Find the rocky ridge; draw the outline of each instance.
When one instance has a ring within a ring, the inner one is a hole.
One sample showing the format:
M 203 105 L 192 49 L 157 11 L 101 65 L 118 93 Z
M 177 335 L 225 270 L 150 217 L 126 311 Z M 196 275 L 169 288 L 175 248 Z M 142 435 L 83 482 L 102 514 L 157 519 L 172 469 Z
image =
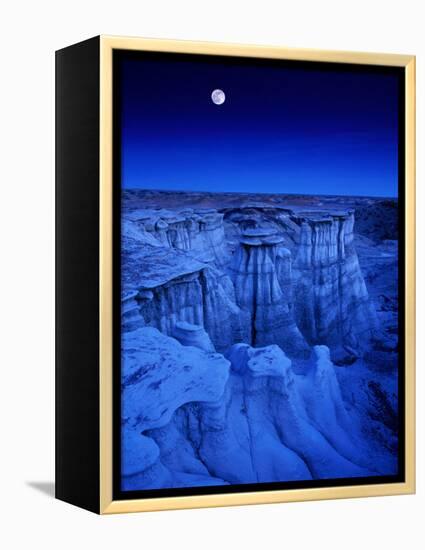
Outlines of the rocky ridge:
M 244 206 L 217 208 L 133 208 L 123 210 L 122 285 L 123 372 L 123 488 L 136 489 L 370 475 L 392 472 L 396 466 L 395 457 L 363 438 L 364 418 L 355 412 L 355 403 L 348 405 L 335 365 L 363 364 L 373 354 L 394 354 L 394 346 L 382 332 L 381 317 L 369 295 L 356 249 L 354 234 L 355 213 L 353 209 L 306 210 L 252 202 Z M 366 420 L 381 423 L 373 410 Z M 373 385 L 375 397 L 383 388 Z

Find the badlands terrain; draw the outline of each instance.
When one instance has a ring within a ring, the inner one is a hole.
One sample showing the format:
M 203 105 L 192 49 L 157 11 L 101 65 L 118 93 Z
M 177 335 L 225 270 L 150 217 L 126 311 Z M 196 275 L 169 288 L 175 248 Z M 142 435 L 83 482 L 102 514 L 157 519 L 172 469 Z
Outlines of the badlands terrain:
M 122 193 L 122 490 L 135 490 L 389 475 L 397 473 L 397 350 L 398 346 L 397 251 L 397 200 L 362 197 L 199 193 L 129 190 Z

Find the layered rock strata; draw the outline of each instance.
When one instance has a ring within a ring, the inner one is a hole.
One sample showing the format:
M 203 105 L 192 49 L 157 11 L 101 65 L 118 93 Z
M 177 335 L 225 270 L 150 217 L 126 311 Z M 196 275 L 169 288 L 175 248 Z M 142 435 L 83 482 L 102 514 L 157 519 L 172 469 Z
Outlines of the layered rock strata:
M 226 287 L 226 281 L 220 280 L 209 267 L 177 277 L 165 283 L 151 288 L 141 287 L 137 297 L 140 313 L 146 325 L 155 327 L 165 334 L 170 335 L 175 334 L 176 326 L 179 322 L 184 322 L 202 327 L 208 334 L 217 350 L 223 351 L 235 342 L 250 340 L 249 314 L 238 307 Z M 227 285 L 233 289 L 228 280 Z
M 348 355 L 358 356 L 369 344 L 376 329 L 376 318 L 373 306 L 370 301 L 353 242 L 353 232 L 354 218 L 353 211 L 320 216 L 313 215 L 297 218 L 300 225 L 300 242 L 294 252 L 293 279 L 295 314 L 297 325 L 308 342 L 312 344 L 326 344 L 339 354 L 342 347 Z
M 397 256 L 390 246 L 371 249 L 366 237 L 356 243 L 367 248 L 370 259 L 365 263 L 364 251 L 361 258 L 374 299 L 382 304 L 378 313 L 382 329 L 377 331 L 375 312 L 365 284 L 353 240 L 354 212 L 331 209 L 324 213 L 285 208 L 281 200 L 268 206 L 232 198 L 222 212 L 205 208 L 181 208 L 180 196 L 174 211 L 151 207 L 125 211 L 122 227 L 122 488 L 131 490 L 394 474 L 397 470 L 397 380 L 389 362 L 389 356 L 397 358 Z M 388 265 L 386 276 L 379 275 L 378 257 Z M 298 198 L 298 204 L 310 204 L 311 198 Z M 210 204 L 200 195 L 199 204 Z M 334 367 L 353 364 L 349 369 Z
M 256 346 L 261 346 L 273 343 L 279 345 L 283 350 L 291 355 L 309 355 L 309 348 L 295 322 L 293 306 L 291 272 L 291 255 L 288 249 L 283 246 L 284 239 L 273 230 L 265 228 L 253 228 L 244 231 L 232 265 L 232 278 L 234 283 L 237 304 L 251 314 L 251 345 Z
M 165 211 L 159 211 L 160 218 L 152 218 L 152 212 L 138 211 L 132 214 L 132 230 L 126 228 L 127 242 L 124 273 L 123 321 L 131 327 L 147 325 L 156 327 L 166 334 L 172 334 L 177 320 L 205 328 L 217 350 L 224 351 L 233 343 L 244 342 L 257 346 L 275 343 L 291 356 L 308 356 L 311 344 L 327 344 L 331 349 L 333 358 L 340 364 L 349 364 L 361 355 L 376 333 L 376 318 L 361 271 L 353 242 L 354 212 L 335 212 L 331 214 L 307 213 L 289 216 L 287 212 L 268 213 L 269 227 L 248 227 L 233 235 L 237 242 L 231 264 L 227 256 L 228 250 L 224 244 L 223 214 L 205 213 L 200 221 L 192 211 L 185 211 L 174 217 Z M 232 217 L 232 224 L 246 218 L 239 214 Z M 282 230 L 282 224 L 291 229 L 289 239 Z M 224 266 L 229 264 L 229 272 Z
M 138 210 L 127 215 L 137 226 L 141 230 L 154 238 L 162 246 L 178 250 L 187 251 L 194 257 L 202 261 L 213 262 L 218 266 L 222 266 L 227 259 L 227 246 L 224 232 L 223 215 L 214 210 L 200 210 L 187 209 L 177 212 L 173 212 L 166 210 Z

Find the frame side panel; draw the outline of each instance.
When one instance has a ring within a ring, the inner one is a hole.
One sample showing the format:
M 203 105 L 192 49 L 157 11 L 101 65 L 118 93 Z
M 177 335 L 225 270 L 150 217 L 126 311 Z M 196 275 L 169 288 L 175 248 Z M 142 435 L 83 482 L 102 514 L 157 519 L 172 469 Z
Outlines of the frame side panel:
M 56 52 L 56 498 L 60 499 L 95 512 L 99 512 L 99 327 L 99 82 L 99 36 Z
M 415 308 L 416 302 L 416 197 L 416 67 L 416 60 L 413 56 L 405 69 L 406 81 L 406 164 L 405 169 L 406 191 L 405 226 L 405 310 L 406 314 L 405 331 L 406 396 L 406 484 L 412 494 L 416 492 L 416 388 L 416 312 Z

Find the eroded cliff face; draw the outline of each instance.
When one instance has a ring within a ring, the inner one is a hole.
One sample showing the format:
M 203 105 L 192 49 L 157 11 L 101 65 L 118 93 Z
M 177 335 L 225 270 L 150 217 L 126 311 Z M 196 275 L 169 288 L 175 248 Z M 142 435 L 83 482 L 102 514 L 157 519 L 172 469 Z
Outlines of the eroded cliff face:
M 147 325 L 158 328 L 163 334 L 172 335 L 176 333 L 176 324 L 180 322 L 186 322 L 205 329 L 217 350 L 224 351 L 236 341 L 250 341 L 250 328 L 248 312 L 241 310 L 235 303 L 233 291 L 230 281 L 223 280 L 211 267 L 205 267 L 195 272 L 180 275 L 160 285 L 152 287 L 141 286 L 134 300 L 137 302 L 141 322 L 139 326 Z
M 250 341 L 249 313 L 241 310 L 235 302 L 233 286 L 229 276 L 216 266 L 225 261 L 228 253 L 223 239 L 215 238 L 223 234 L 222 217 L 208 214 L 207 219 L 221 220 L 219 226 L 206 230 L 207 223 L 204 215 L 202 223 L 198 223 L 195 237 L 189 233 L 179 217 L 178 227 L 182 229 L 180 237 L 176 240 L 176 223 L 173 228 L 172 246 L 168 240 L 164 245 L 164 235 L 156 230 L 162 219 L 155 213 L 155 223 L 147 223 L 146 213 L 135 212 L 125 223 L 125 244 L 122 257 L 123 269 L 123 291 L 122 306 L 123 326 L 135 328 L 147 325 L 157 328 L 165 334 L 172 335 L 177 322 L 185 322 L 205 328 L 217 350 L 223 351 L 236 341 Z M 192 213 L 188 223 L 192 228 L 192 218 L 196 216 Z M 179 248 L 182 243 L 188 248 Z M 218 241 L 222 249 L 219 254 Z M 204 247 L 200 250 L 200 241 Z M 163 216 L 169 217 L 168 213 Z
M 394 438 L 391 420 L 394 411 L 383 421 L 371 403 L 385 401 L 390 411 L 392 400 L 376 379 L 365 381 L 365 375 L 348 374 L 349 368 L 364 374 L 363 358 L 394 351 L 380 331 L 377 316 L 367 290 L 353 240 L 354 213 L 349 210 L 323 213 L 250 205 L 245 208 L 207 209 L 135 209 L 123 216 L 122 301 L 123 360 L 122 365 L 122 469 L 124 490 L 376 475 L 396 472 L 396 443 L 383 450 L 376 442 Z M 365 438 L 365 430 L 375 430 L 370 441 Z
M 251 336 L 250 343 L 254 346 L 263 346 L 269 344 L 277 344 L 284 350 L 294 356 L 309 356 L 310 350 L 295 322 L 292 297 L 291 254 L 283 245 L 285 239 L 272 229 L 262 228 L 244 229 L 231 267 L 237 302 L 242 309 L 250 313 L 251 321 Z
M 196 212 L 192 209 L 184 209 L 176 213 L 166 210 L 139 210 L 128 214 L 128 219 L 135 223 L 138 228 L 152 237 L 162 246 L 178 250 L 187 251 L 202 261 L 215 262 L 218 266 L 222 266 L 226 259 L 227 253 L 223 222 L 223 215 L 212 209 L 206 209 Z
M 296 321 L 301 331 L 310 344 L 327 344 L 341 359 L 345 353 L 348 361 L 350 356 L 354 359 L 368 348 L 377 328 L 376 315 L 368 294 L 353 241 L 354 212 L 346 212 L 327 215 L 298 218 L 300 226 L 299 246 L 295 249 L 293 269 L 293 283 Z
M 242 342 L 255 346 L 277 343 L 291 357 L 308 357 L 312 344 L 327 344 L 337 362 L 353 362 L 368 346 L 376 331 L 376 317 L 362 274 L 353 241 L 354 212 L 340 212 L 329 214 L 293 213 L 274 209 L 259 213 L 259 207 L 227 212 L 225 226 L 223 214 L 217 212 L 186 210 L 174 215 L 168 211 L 135 211 L 126 220 L 125 231 L 128 245 L 123 260 L 126 273 L 125 288 L 127 292 L 123 299 L 124 320 L 136 327 L 138 315 L 141 325 L 153 326 L 170 336 L 177 321 L 185 321 L 205 328 L 217 350 L 224 351 L 232 344 Z

